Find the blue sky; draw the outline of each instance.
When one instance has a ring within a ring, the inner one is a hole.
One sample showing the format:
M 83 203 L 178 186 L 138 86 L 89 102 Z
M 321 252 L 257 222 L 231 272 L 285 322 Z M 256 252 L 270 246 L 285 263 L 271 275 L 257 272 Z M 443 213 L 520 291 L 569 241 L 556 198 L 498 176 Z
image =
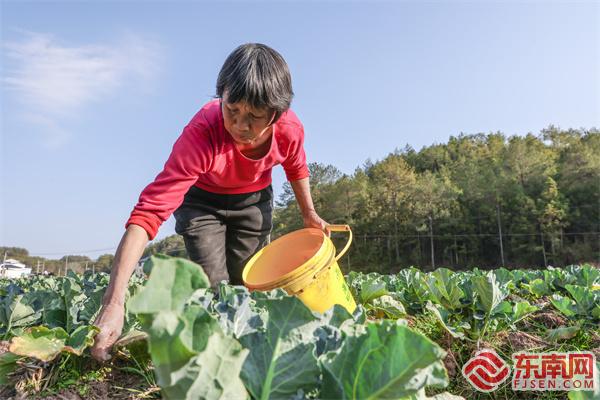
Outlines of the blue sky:
M 452 134 L 503 131 L 506 135 L 536 133 L 551 124 L 564 128 L 600 128 L 600 2 L 264 2 L 142 2 L 61 2 L 1 1 L 2 50 L 0 176 L 0 245 L 25 247 L 33 254 L 57 259 L 65 254 L 85 254 L 95 258 L 102 253 L 114 252 L 123 233 L 125 223 L 141 191 L 159 173 L 184 125 L 213 94 L 217 74 L 227 55 L 242 42 L 264 42 L 281 52 L 291 68 L 295 96 L 292 107 L 305 125 L 308 161 L 332 164 L 348 174 L 369 159 L 375 161 L 408 144 L 418 150 L 434 143 L 445 143 Z M 273 170 L 275 192 L 280 194 L 285 177 L 280 167 Z M 157 240 L 175 232 L 172 216 L 161 228 Z

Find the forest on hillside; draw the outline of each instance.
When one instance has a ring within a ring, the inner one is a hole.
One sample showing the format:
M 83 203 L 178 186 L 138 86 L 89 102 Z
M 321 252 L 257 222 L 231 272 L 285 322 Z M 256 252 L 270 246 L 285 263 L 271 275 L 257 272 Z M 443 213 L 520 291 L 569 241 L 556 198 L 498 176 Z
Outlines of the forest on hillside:
M 443 266 L 459 269 L 477 266 L 484 268 L 504 266 L 508 268 L 558 266 L 581 262 L 600 262 L 600 133 L 597 129 L 585 130 L 562 130 L 551 126 L 537 134 L 508 137 L 502 133 L 451 136 L 446 144 L 435 144 L 416 151 L 409 146 L 393 152 L 378 162 L 368 161 L 351 175 L 343 174 L 332 165 L 311 164 L 311 190 L 316 209 L 327 222 L 349 224 L 354 230 L 354 243 L 344 263 L 347 268 L 388 273 L 413 264 L 426 269 Z M 286 184 L 275 214 L 274 237 L 301 227 L 301 221 L 291 186 Z

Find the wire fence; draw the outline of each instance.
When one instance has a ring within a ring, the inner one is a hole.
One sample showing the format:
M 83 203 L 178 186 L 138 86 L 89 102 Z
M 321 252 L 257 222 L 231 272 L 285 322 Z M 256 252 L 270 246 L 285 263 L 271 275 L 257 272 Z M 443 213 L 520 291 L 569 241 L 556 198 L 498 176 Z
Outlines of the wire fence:
M 600 232 L 591 231 L 587 232 L 566 232 L 555 235 L 540 233 L 487 233 L 401 234 L 356 234 L 352 251 L 343 259 L 349 269 L 355 269 L 380 270 L 389 271 L 412 265 L 418 266 L 424 269 L 433 269 L 444 266 L 456 269 L 471 268 L 475 266 L 483 268 L 493 268 L 502 267 L 513 268 L 558 266 L 584 262 L 600 263 Z
M 503 213 L 499 204 L 491 214 L 455 215 L 445 217 L 437 221 L 437 226 L 432 226 L 431 219 L 423 219 L 419 228 L 413 227 L 418 233 L 406 233 L 407 226 L 400 226 L 398 234 L 362 232 L 358 228 L 354 232 L 354 243 L 343 260 L 346 267 L 372 269 L 372 267 L 388 270 L 410 265 L 431 268 L 446 266 L 456 268 L 467 268 L 471 266 L 492 267 L 506 266 L 519 267 L 526 265 L 545 267 L 549 265 L 564 265 L 581 262 L 594 262 L 600 264 L 600 221 L 585 221 L 581 228 L 594 230 L 578 232 L 561 232 L 557 235 L 549 235 L 539 230 L 535 232 L 511 232 L 510 214 Z M 30 256 L 37 257 L 64 255 L 115 253 L 116 247 L 107 247 L 99 249 L 31 254 Z M 161 251 L 165 254 L 188 257 L 182 238 L 180 246 Z M 571 212 L 582 210 L 600 210 L 600 202 L 569 207 Z M 478 230 L 478 232 L 452 232 L 464 223 Z M 526 224 L 534 225 L 534 215 L 522 215 Z M 336 244 L 341 244 L 344 239 L 332 238 Z M 65 263 L 65 271 L 69 268 L 68 257 Z M 93 268 L 95 263 L 91 261 L 88 267 Z M 344 221 L 329 221 L 334 222 L 344 223 Z

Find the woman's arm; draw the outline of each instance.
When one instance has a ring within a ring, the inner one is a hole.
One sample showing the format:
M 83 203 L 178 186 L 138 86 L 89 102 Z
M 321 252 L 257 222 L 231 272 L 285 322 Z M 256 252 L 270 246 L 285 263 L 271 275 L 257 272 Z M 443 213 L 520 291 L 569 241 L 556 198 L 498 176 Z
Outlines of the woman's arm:
M 294 181 L 290 181 L 290 183 L 294 192 L 296 200 L 298 203 L 305 227 L 312 227 L 320 229 L 324 231 L 329 235 L 329 231 L 327 228 L 327 222 L 320 218 L 315 209 L 310 192 L 309 177 Z
M 110 358 L 109 352 L 112 346 L 120 336 L 123 328 L 125 307 L 124 306 L 129 280 L 149 240 L 146 230 L 136 224 L 131 224 L 127 228 L 119 244 L 112 267 L 110 277 L 110 282 L 104 295 L 102 308 L 94 323 L 100 330 L 95 338 L 95 342 L 91 350 L 93 357 L 100 361 L 104 361 Z
M 147 232 L 141 227 L 132 223 L 126 230 L 116 251 L 111 272 L 109 284 L 103 298 L 103 305 L 112 304 L 123 306 L 130 278 L 137 264 L 140 259 L 149 240 Z

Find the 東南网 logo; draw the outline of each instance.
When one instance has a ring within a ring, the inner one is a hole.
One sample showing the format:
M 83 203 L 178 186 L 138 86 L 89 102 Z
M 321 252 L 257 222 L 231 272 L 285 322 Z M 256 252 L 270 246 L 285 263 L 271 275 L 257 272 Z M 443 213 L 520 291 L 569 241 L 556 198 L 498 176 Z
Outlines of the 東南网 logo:
M 493 391 L 507 379 L 510 377 L 510 367 L 493 349 L 484 349 L 477 352 L 462 368 L 462 373 L 466 380 L 477 390 L 483 392 L 489 392 Z

